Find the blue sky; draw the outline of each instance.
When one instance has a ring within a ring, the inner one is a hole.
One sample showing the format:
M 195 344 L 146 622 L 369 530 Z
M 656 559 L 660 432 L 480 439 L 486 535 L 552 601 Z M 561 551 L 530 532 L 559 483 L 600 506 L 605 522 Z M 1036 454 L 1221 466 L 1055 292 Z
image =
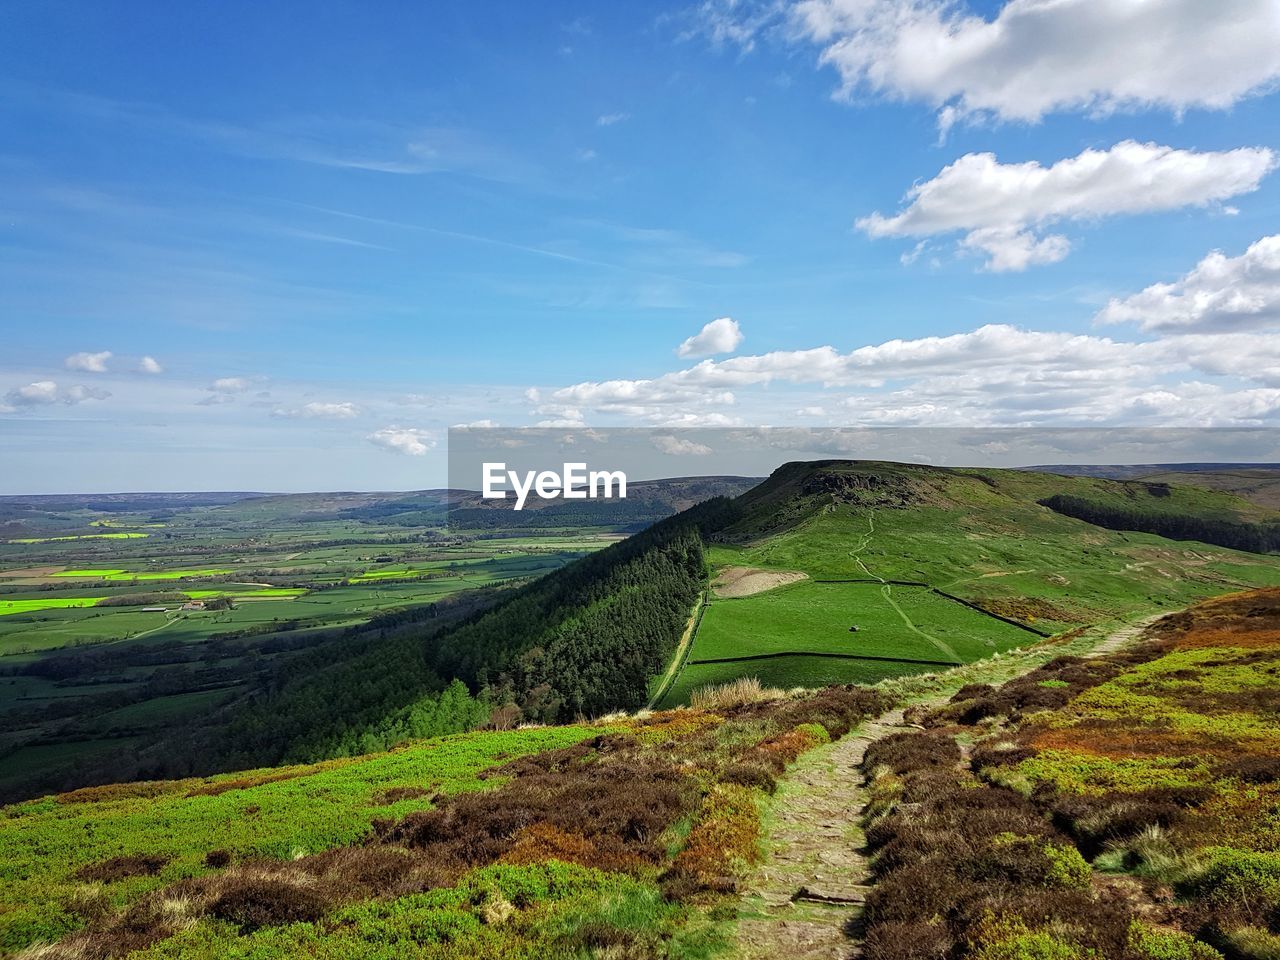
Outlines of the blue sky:
M 1083 424 L 1275 425 L 1280 415 L 1280 240 L 1280 141 L 1280 12 L 1273 0 L 1086 3 L 935 4 L 932 0 L 819 0 L 685 4 L 171 4 L 58 1 L 7 5 L 0 15 L 0 435 L 5 451 L 0 493 L 149 489 L 398 489 L 442 483 L 444 430 L 455 423 L 632 425 Z M 721 318 L 705 340 L 677 355 L 681 344 Z

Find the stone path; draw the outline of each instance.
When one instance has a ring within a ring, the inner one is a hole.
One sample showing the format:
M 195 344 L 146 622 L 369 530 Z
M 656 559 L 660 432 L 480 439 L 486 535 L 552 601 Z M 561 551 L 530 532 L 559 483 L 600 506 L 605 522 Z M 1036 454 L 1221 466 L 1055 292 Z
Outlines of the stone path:
M 868 745 L 875 740 L 904 728 L 901 709 L 865 723 L 843 739 L 803 755 L 780 785 L 767 826 L 768 844 L 766 860 L 745 889 L 738 931 L 737 956 L 746 960 L 832 960 L 856 955 L 856 947 L 846 933 L 846 925 L 858 915 L 871 877 L 859 825 L 866 798 L 860 765 Z
M 843 739 L 804 754 L 781 781 L 766 825 L 767 843 L 765 861 L 747 883 L 742 900 L 735 955 L 741 960 L 845 960 L 861 956 L 860 944 L 850 936 L 849 925 L 859 916 L 871 879 L 860 823 L 868 798 L 860 766 L 869 743 L 912 726 L 904 724 L 902 709 L 864 723 Z M 1132 643 L 1159 614 L 1119 628 L 1091 650 L 1088 656 L 1106 655 Z

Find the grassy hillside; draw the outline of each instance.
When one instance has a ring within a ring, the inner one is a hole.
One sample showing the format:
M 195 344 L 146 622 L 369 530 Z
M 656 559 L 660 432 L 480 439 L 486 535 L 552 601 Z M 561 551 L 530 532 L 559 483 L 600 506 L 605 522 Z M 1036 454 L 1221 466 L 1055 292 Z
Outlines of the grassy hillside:
M 435 797 L 489 786 L 478 775 L 505 760 L 569 745 L 602 732 L 599 728 L 566 727 L 540 730 L 451 737 L 380 755 L 335 760 L 316 765 L 267 768 L 208 778 L 95 787 L 4 808 L 0 837 L 6 853 L 0 873 L 5 891 L 0 921 L 0 947 L 11 949 L 39 940 L 52 940 L 85 924 L 83 901 L 89 896 L 94 910 L 119 907 L 184 878 L 206 875 L 223 855 L 238 861 L 281 860 L 360 842 L 376 817 L 400 816 L 429 806 Z
M 1239 463 L 1169 463 L 1138 465 L 1079 467 L 1065 465 L 1040 467 L 1033 469 L 1068 475 L 1090 476 L 1205 488 L 1232 494 L 1266 509 L 1280 510 L 1280 466 L 1273 464 Z
M 975 683 L 959 691 L 948 706 L 916 716 L 934 731 L 899 734 L 878 742 L 868 754 L 866 769 L 874 778 L 867 832 L 878 882 L 866 906 L 866 955 L 872 960 L 947 956 L 1218 960 L 1265 960 L 1280 949 L 1280 593 L 1274 590 L 1218 598 L 1161 620 L 1138 647 L 1091 661 L 1062 657 L 999 689 Z
M 1155 510 L 1195 522 L 1217 520 L 1243 524 L 1269 524 L 1278 516 L 1257 505 L 1220 491 L 1010 470 L 954 470 L 901 464 L 831 461 L 784 465 L 764 483 L 735 501 L 736 517 L 709 537 L 708 561 L 713 574 L 730 567 L 804 573 L 810 580 L 737 599 L 710 597 L 685 667 L 664 703 L 677 703 L 700 685 L 751 674 L 772 685 L 869 680 L 911 672 L 904 664 L 858 658 L 865 656 L 964 661 L 1036 639 L 1007 622 L 1044 634 L 1107 620 L 1133 618 L 1233 590 L 1280 583 L 1280 556 L 1234 550 L 1193 541 L 1173 541 L 1150 534 L 1105 529 L 1046 508 L 1040 501 L 1063 494 L 1116 509 Z M 754 657 L 764 651 L 790 654 L 770 661 L 744 659 L 736 668 L 725 659 Z M 811 655 L 845 654 L 844 662 Z M 816 581 L 862 581 L 830 586 Z
M 307 766 L 248 771 L 227 776 L 91 788 L 0 809 L 0 953 L 57 940 L 38 955 L 44 958 L 131 957 L 351 958 L 554 957 L 589 955 L 705 957 L 725 942 L 724 921 L 733 916 L 732 891 L 757 858 L 762 809 L 776 777 L 803 751 L 844 734 L 865 715 L 884 709 L 884 699 L 865 690 L 833 689 L 778 700 L 725 696 L 699 709 L 594 725 L 469 734 L 415 743 L 393 752 Z
M 150 533 L 144 539 L 6 545 L 8 586 L 1 587 L 0 676 L 7 728 L 0 738 L 6 766 L 0 797 L 125 777 L 169 777 L 362 753 L 458 725 L 435 726 L 435 697 L 455 677 L 507 720 L 564 721 L 642 705 L 677 649 L 701 594 L 707 604 L 662 705 L 682 704 L 701 686 L 750 675 L 783 687 L 874 681 L 976 659 L 1085 624 L 1137 617 L 1236 589 L 1280 583 L 1280 558 L 1092 525 L 1041 505 L 1052 496 L 1070 496 L 1100 507 L 1246 525 L 1270 524 L 1273 513 L 1224 492 L 1196 488 L 1005 470 L 954 470 L 886 463 L 831 461 L 790 464 L 732 502 L 721 497 L 583 558 L 580 554 L 608 543 L 597 532 L 567 531 L 544 537 L 445 533 L 391 523 L 440 497 L 345 494 L 263 497 L 192 508 L 122 501 L 109 513 L 70 504 L 38 533 L 73 535 L 104 529 Z M 733 566 L 803 578 L 753 595 L 722 596 L 707 581 Z M 145 611 L 132 600 L 182 595 L 233 599 L 231 609 Z M 669 504 L 718 489 L 733 478 L 711 478 L 654 488 Z M 90 600 L 111 606 L 61 606 Z

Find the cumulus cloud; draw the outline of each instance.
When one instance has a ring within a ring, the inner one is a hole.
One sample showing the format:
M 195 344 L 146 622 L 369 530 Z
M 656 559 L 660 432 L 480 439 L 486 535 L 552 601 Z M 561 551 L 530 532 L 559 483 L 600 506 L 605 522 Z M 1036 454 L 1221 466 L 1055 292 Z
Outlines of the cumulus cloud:
M 600 415 L 671 427 L 733 425 L 743 422 L 723 408 L 732 403 L 770 418 L 778 408 L 778 395 L 760 390 L 820 385 L 826 396 L 841 393 L 852 425 L 1008 426 L 1140 422 L 1201 425 L 1270 423 L 1278 418 L 1272 403 L 1280 386 L 1280 338 L 1240 332 L 1186 333 L 1145 341 L 1129 341 L 1096 335 L 1036 331 L 1000 324 L 952 335 L 890 340 L 842 352 L 830 346 L 702 361 L 690 367 L 649 379 L 590 381 L 536 393 L 544 408 L 560 403 L 586 420 Z
M 967 154 L 943 169 L 938 175 L 909 189 L 904 209 L 892 217 L 876 212 L 857 221 L 856 226 L 872 237 L 927 237 L 962 232 L 961 248 L 984 253 L 990 270 L 1021 270 L 1031 265 L 1057 262 L 1068 254 L 1071 242 L 1061 234 L 1043 234 L 1047 226 L 1065 221 L 1094 220 L 1110 216 L 1168 211 L 1191 206 L 1204 206 L 1258 189 L 1261 180 L 1277 166 L 1278 157 L 1270 148 L 1244 148 L 1219 152 L 1199 152 L 1125 140 L 1106 150 L 1089 149 L 1046 167 L 1037 162 L 1001 163 L 993 153 Z
M 600 115 L 597 119 L 597 125 L 603 127 L 612 126 L 628 119 L 631 114 L 624 112 L 617 112 Z
M 726 316 L 707 323 L 698 334 L 688 338 L 680 344 L 676 351 L 677 356 L 684 358 L 704 357 L 733 351 L 744 340 L 738 322 Z
M 1158 108 L 1179 114 L 1190 108 L 1225 110 L 1249 95 L 1269 92 L 1280 78 L 1280 15 L 1273 0 L 1009 0 L 990 21 L 952 0 L 804 0 L 791 4 L 705 3 L 717 17 L 708 19 L 707 33 L 748 46 L 760 30 L 773 25 L 797 40 L 821 46 L 820 63 L 838 71 L 841 82 L 836 97 L 848 99 L 865 94 L 925 103 L 936 109 L 942 128 L 967 117 L 1034 122 L 1051 113 L 1071 111 L 1103 116 L 1119 110 Z M 762 9 L 777 11 L 772 18 L 762 16 Z
M 139 371 L 148 374 L 158 374 L 162 373 L 164 368 L 154 357 L 148 355 L 141 357 L 138 366 Z
M 668 434 L 659 434 L 651 438 L 652 445 L 661 452 L 673 456 L 691 455 L 696 456 L 704 456 L 712 453 L 711 447 L 685 437 L 679 437 Z
M 366 439 L 374 444 L 395 452 L 413 456 L 422 456 L 435 447 L 436 441 L 433 434 L 426 430 L 392 425 L 380 429 L 368 435 Z
M 1279 234 L 1265 237 L 1255 242 L 1241 255 L 1232 258 L 1217 250 L 1207 255 L 1188 273 L 1174 282 L 1154 284 L 1131 296 L 1112 299 L 1095 319 L 1104 324 L 1135 323 L 1145 331 L 1231 331 L 1280 326 L 1280 238 Z
M 344 420 L 357 417 L 360 411 L 357 405 L 351 402 L 309 402 L 297 408 L 277 408 L 274 412 L 275 416 L 287 418 Z
M 5 396 L 8 403 L 19 406 L 28 406 L 52 404 L 57 402 L 59 390 L 56 382 L 47 380 L 34 382 L 12 390 Z
M 5 396 L 5 406 L 11 409 L 58 405 L 73 405 L 89 400 L 105 400 L 111 396 L 109 391 L 80 384 L 63 387 L 51 380 L 40 380 L 12 389 Z
M 225 377 L 215 379 L 208 388 L 215 393 L 227 395 L 245 392 L 251 388 L 252 384 L 247 378 L 239 377 Z
M 453 424 L 450 429 L 463 429 L 467 430 L 474 429 L 478 430 L 483 429 L 492 429 L 500 427 L 500 423 L 491 419 L 486 418 L 469 422 Z
M 64 364 L 67 369 L 84 372 L 99 373 L 107 373 L 107 362 L 113 355 L 111 351 L 101 351 L 99 352 L 78 352 L 65 358 Z

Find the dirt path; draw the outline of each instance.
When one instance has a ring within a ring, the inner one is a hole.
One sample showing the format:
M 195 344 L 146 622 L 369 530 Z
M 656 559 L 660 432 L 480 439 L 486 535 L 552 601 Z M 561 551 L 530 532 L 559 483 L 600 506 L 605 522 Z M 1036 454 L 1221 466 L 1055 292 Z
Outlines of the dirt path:
M 849 936 L 848 926 L 860 913 L 871 878 L 860 824 L 868 798 L 860 765 L 870 742 L 911 727 L 904 724 L 902 708 L 863 724 L 841 740 L 804 754 L 780 783 L 769 815 L 764 863 L 744 887 L 735 955 L 740 960 L 842 960 L 861 956 L 860 944 Z M 1157 614 L 1115 629 L 1086 655 L 1097 656 L 1112 653 L 1135 640 L 1147 625 L 1165 614 Z
M 699 595 L 676 650 L 668 666 L 647 706 L 650 710 L 655 709 L 668 692 L 686 662 L 702 609 L 706 601 L 706 595 L 704 591 Z
M 844 929 L 860 910 L 871 877 L 859 822 L 866 802 L 860 765 L 869 743 L 902 729 L 902 710 L 895 710 L 874 721 L 868 721 L 843 739 L 805 754 L 780 783 L 768 825 L 767 858 L 744 892 L 736 955 L 744 960 L 813 960 L 851 957 L 857 951 Z
M 1154 622 L 1167 615 L 1165 612 L 1160 612 L 1121 627 L 1112 632 L 1109 636 L 1090 651 L 1088 656 L 1100 656 L 1115 652 L 1136 640 L 1143 631 Z

